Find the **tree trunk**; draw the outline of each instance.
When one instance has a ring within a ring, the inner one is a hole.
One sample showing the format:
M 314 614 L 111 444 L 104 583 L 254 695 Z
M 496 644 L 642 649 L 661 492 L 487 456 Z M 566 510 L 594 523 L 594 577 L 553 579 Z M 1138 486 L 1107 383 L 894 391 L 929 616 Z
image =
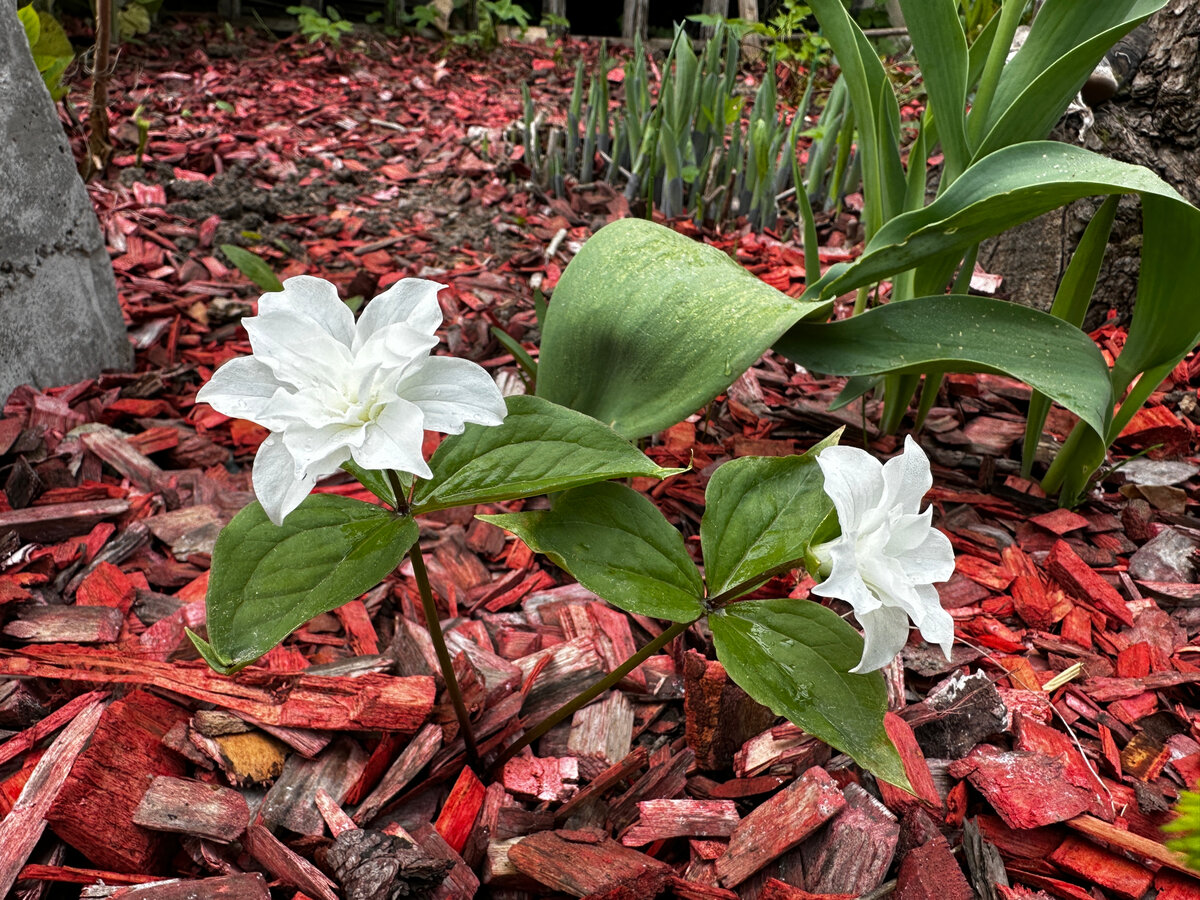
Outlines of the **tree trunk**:
M 0 335 L 0 402 L 24 382 L 40 387 L 66 384 L 99 374 L 102 368 L 128 368 L 133 356 L 118 303 L 113 273 L 95 214 L 76 168 L 51 98 L 33 62 L 25 34 L 12 3 L 0 3 L 0 147 Z
M 1111 100 L 1094 106 L 1094 123 L 1081 134 L 1082 118 L 1077 114 L 1067 116 L 1052 135 L 1055 139 L 1078 142 L 1101 155 L 1149 167 L 1193 204 L 1200 205 L 1200 35 L 1200 4 L 1193 0 L 1173 0 L 1117 46 L 1110 55 L 1120 75 L 1122 56 L 1134 58 L 1134 68 L 1126 75 L 1127 83 Z M 1018 301 L 1040 309 L 1048 309 L 1061 276 L 1078 241 L 1099 204 L 1097 200 L 1084 200 L 1018 227 L 983 245 L 978 260 L 985 270 L 1005 276 L 1002 291 Z M 1141 238 L 1140 207 L 1135 197 L 1122 200 L 1085 328 L 1091 328 L 1103 322 L 1109 309 L 1116 309 L 1123 320 L 1131 313 L 1136 293 Z

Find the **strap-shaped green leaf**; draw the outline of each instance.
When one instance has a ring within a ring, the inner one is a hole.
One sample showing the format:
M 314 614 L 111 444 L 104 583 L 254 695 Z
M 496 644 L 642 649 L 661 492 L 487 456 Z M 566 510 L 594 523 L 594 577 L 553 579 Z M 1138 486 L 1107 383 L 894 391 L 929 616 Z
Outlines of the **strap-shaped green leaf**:
M 1098 434 L 1105 434 L 1112 407 L 1107 365 L 1095 344 L 1082 331 L 1048 314 L 1011 303 L 970 296 L 948 295 L 920 298 L 879 307 L 850 319 L 820 325 L 800 323 L 775 344 L 775 349 L 808 368 L 828 374 L 858 376 L 936 371 L 986 371 L 1003 373 L 1022 380 L 1075 413 Z
M 947 165 L 954 177 L 966 168 L 970 157 L 964 124 L 964 117 L 968 85 L 968 46 L 959 17 L 958 2 L 954 0 L 901 0 L 901 6 L 914 50 L 918 57 L 933 109 L 939 137 L 946 157 Z M 925 160 L 923 152 L 917 159 L 910 157 L 909 167 L 924 167 Z M 924 205 L 922 196 L 916 205 Z
M 732 679 L 756 700 L 847 755 L 880 779 L 910 790 L 902 762 L 882 725 L 887 706 L 886 691 L 881 673 L 849 674 L 861 657 L 864 642 L 857 632 L 834 612 L 811 601 L 788 599 L 738 602 L 708 616 L 718 657 Z
M 706 490 L 706 504 L 700 531 L 709 595 L 717 596 L 742 585 L 750 586 L 785 566 L 795 566 L 804 557 L 813 534 L 833 508 L 832 503 L 823 490 L 823 476 L 816 462 L 817 452 L 838 440 L 836 435 L 803 455 L 776 458 L 746 457 L 731 460 L 716 469 Z
M 763 351 L 799 318 L 827 314 L 830 303 L 800 302 L 757 279 L 722 252 L 649 221 L 631 218 L 613 222 L 596 233 L 573 259 L 560 280 L 548 311 L 539 363 L 538 396 L 586 413 L 631 438 L 654 433 L 683 419 L 711 400 L 760 357 Z
M 273 524 L 257 501 L 244 508 L 222 532 L 215 545 L 206 603 L 209 643 L 205 657 L 230 672 L 246 666 L 284 639 L 291 631 L 320 613 L 337 608 L 378 584 L 400 561 L 417 538 L 418 527 L 411 517 L 400 517 L 390 510 L 336 495 L 312 494 L 287 516 L 282 527 Z
M 462 434 L 446 438 L 430 460 L 433 479 L 420 483 L 413 504 L 413 513 L 540 495 L 609 479 L 640 476 L 663 478 L 684 470 L 661 468 L 620 435 L 589 416 L 538 397 L 516 396 L 507 399 L 508 414 L 500 426 L 468 425 Z
M 633 613 L 678 622 L 690 622 L 704 615 L 704 585 L 678 531 L 668 522 L 650 500 L 630 488 L 614 483 L 598 483 L 557 495 L 552 509 L 501 515 L 484 515 L 477 517 L 513 532 L 534 550 L 544 554 L 575 577 L 581 584 L 617 607 Z

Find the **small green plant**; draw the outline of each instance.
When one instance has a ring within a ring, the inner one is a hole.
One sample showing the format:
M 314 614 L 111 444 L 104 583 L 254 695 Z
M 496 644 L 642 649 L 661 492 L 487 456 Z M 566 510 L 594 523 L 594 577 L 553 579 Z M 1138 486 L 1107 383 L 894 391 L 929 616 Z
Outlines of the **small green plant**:
M 1180 795 L 1174 810 L 1179 816 L 1163 826 L 1162 830 L 1179 835 L 1167 842 L 1167 847 L 1175 852 L 1183 855 L 1185 864 L 1191 869 L 1200 869 L 1200 793 L 1186 789 Z
M 502 25 L 515 25 L 523 34 L 530 22 L 530 13 L 512 0 L 474 0 L 477 22 L 475 29 L 454 36 L 453 41 L 457 44 L 474 47 L 483 51 L 493 50 L 498 44 L 499 36 L 498 27 Z M 473 0 L 466 0 L 457 6 L 464 6 Z
M 418 30 L 426 28 L 435 28 L 439 20 L 439 12 L 430 2 L 413 6 L 410 12 L 406 11 L 404 15 L 406 23 Z
M 144 106 L 139 104 L 135 109 L 130 118 L 134 123 L 137 129 L 138 137 L 138 142 L 136 152 L 136 165 L 141 167 L 143 158 L 148 142 L 150 122 L 143 114 L 145 110 Z
M 67 67 L 74 58 L 74 51 L 61 25 L 47 12 L 38 12 L 31 4 L 18 9 L 18 16 L 24 29 L 35 63 L 52 98 L 56 102 L 66 95 L 68 88 L 62 84 L 62 77 Z
M 808 26 L 815 23 L 811 7 L 796 0 L 782 0 L 763 22 L 706 14 L 691 15 L 686 18 L 708 27 L 714 27 L 720 24 L 725 25 L 739 41 L 747 35 L 754 34 L 765 38 L 777 61 L 814 67 L 828 64 L 830 57 L 830 44 L 819 32 Z
M 327 16 L 323 16 L 315 9 L 305 6 L 291 6 L 286 9 L 289 14 L 297 16 L 299 31 L 311 43 L 321 42 L 334 47 L 339 46 L 342 35 L 354 30 L 352 23 L 344 20 L 333 6 L 326 6 Z

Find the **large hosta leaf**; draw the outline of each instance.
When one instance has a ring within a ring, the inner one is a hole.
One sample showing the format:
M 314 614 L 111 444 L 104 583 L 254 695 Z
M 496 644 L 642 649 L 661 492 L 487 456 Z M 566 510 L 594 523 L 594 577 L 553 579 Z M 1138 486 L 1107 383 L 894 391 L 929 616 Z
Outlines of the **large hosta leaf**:
M 599 483 L 569 491 L 556 497 L 552 509 L 512 514 L 478 516 L 516 534 L 534 550 L 545 554 L 590 590 L 628 612 L 680 622 L 690 622 L 703 615 L 703 583 L 679 532 L 671 526 L 650 500 L 629 488 L 615 483 Z
M 720 251 L 642 219 L 622 219 L 604 227 L 586 243 L 561 277 L 548 310 L 538 369 L 538 395 L 586 413 L 631 438 L 653 433 L 680 421 L 716 396 L 756 360 L 769 345 L 800 318 L 827 313 L 828 303 L 802 303 L 765 284 Z
M 537 397 L 517 396 L 507 399 L 508 414 L 500 426 L 468 425 L 462 434 L 446 438 L 430 460 L 433 478 L 419 484 L 412 509 L 417 513 L 452 507 L 539 495 L 609 479 L 642 476 L 663 478 L 683 470 L 661 468 L 616 432 L 591 417 Z
M 948 295 L 922 298 L 885 305 L 853 318 L 820 325 L 799 324 L 775 344 L 776 349 L 802 365 L 825 374 L 861 376 L 932 371 L 986 371 L 1003 373 L 1021 379 L 1073 412 L 1099 434 L 1105 434 L 1112 405 L 1107 366 L 1096 345 L 1081 330 L 1050 315 L 1015 304 L 971 296 Z
M 718 656 L 731 678 L 758 702 L 851 757 L 879 778 L 907 789 L 909 785 L 900 757 L 884 730 L 883 720 L 887 707 L 886 691 L 881 673 L 852 674 L 848 671 L 860 661 L 864 644 L 857 632 L 834 612 L 811 601 L 788 599 L 738 602 L 708 616 Z
M 389 510 L 337 495 L 312 494 L 287 516 L 282 527 L 273 524 L 257 501 L 244 508 L 224 529 L 216 542 L 206 602 L 209 644 L 192 637 L 210 664 L 222 671 L 234 671 L 249 664 L 280 642 L 295 628 L 319 614 L 341 606 L 378 584 L 400 561 L 417 538 L 418 527 L 411 517 L 401 517 Z

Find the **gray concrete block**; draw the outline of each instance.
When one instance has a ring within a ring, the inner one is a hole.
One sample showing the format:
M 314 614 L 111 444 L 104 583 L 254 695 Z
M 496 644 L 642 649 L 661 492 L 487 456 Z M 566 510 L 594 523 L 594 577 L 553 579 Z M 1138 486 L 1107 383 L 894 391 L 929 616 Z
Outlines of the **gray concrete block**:
M 21 383 L 44 387 L 72 383 L 98 374 L 105 368 L 125 369 L 132 365 L 132 353 L 119 306 L 113 273 L 97 220 L 48 92 L 32 60 L 25 35 L 12 3 L 0 3 L 0 403 Z

